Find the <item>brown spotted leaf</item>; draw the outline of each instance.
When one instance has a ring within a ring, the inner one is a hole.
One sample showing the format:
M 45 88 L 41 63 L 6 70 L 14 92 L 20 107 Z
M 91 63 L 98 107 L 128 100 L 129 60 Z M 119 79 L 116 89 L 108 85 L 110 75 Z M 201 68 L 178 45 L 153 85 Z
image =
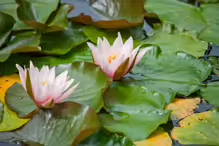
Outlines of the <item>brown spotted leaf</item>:
M 173 102 L 173 103 L 168 104 L 166 107 L 167 110 L 172 110 L 171 115 L 171 119 L 174 120 L 178 120 L 191 115 L 195 112 L 193 111 L 198 108 L 198 105 L 201 101 L 201 99 L 199 98 L 186 99 L 182 99 L 176 98 Z
M 145 140 L 139 141 L 134 142 L 135 145 L 138 146 L 162 146 L 160 145 L 165 146 L 172 146 L 172 141 L 167 132 L 162 129 L 163 128 L 158 128 L 149 138 Z
M 211 111 L 201 113 L 195 114 L 194 114 L 191 116 L 186 117 L 186 118 L 179 122 L 180 126 L 181 127 L 175 127 L 172 132 L 172 138 L 179 141 L 179 143 L 184 144 L 204 145 L 209 145 L 207 146 L 213 145 L 218 146 L 219 144 L 219 138 L 218 140 L 219 132 L 219 112 L 215 110 Z

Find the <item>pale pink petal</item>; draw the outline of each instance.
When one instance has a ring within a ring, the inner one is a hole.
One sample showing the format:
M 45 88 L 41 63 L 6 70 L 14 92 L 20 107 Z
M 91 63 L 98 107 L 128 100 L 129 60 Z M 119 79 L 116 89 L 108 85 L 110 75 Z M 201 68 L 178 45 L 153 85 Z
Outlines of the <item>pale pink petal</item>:
M 55 78 L 55 67 L 54 67 L 50 69 L 48 75 L 49 73 L 47 81 L 49 85 L 50 83 L 50 85 L 54 84 Z
M 74 81 L 74 79 L 72 79 L 68 80 L 65 84 L 65 86 L 64 90 L 67 90 L 71 85 Z
M 70 97 L 76 89 L 78 87 L 79 83 L 78 83 L 65 92 L 58 98 L 54 100 L 55 103 L 59 103 L 64 101 L 66 99 Z
M 131 66 L 135 58 L 138 53 L 138 51 L 140 47 L 139 45 L 136 49 L 134 49 L 129 57 L 129 65 L 127 70 L 129 70 L 129 69 Z
M 149 47 L 142 49 L 138 54 L 136 58 L 134 66 L 137 65 L 144 56 L 146 52 L 152 49 L 154 47 Z
M 115 49 L 119 49 L 123 46 L 123 42 L 120 32 L 118 32 L 118 36 L 114 42 L 112 48 Z
M 39 72 L 38 68 L 35 68 L 31 60 L 30 62 L 30 66 L 29 73 L 32 89 L 32 91 L 34 95 L 34 97 L 37 97 L 39 92 L 40 92 L 39 89 L 39 82 L 40 78 L 39 80 L 40 76 L 39 78 Z
M 55 85 L 59 85 L 64 83 L 65 81 L 66 83 L 68 71 L 67 70 L 63 72 L 56 77 L 55 81 Z
M 60 85 L 52 86 L 53 89 L 51 90 L 52 92 L 51 91 L 50 95 L 54 100 L 58 98 L 65 92 L 66 88 L 66 84 L 62 84 Z
M 123 53 L 130 54 L 132 53 L 130 52 L 132 52 L 134 48 L 133 43 L 133 39 L 131 36 L 124 44 L 121 49 Z
M 40 86 L 39 84 L 39 90 L 40 92 L 36 94 L 38 95 L 34 97 L 36 102 L 39 103 L 46 102 L 44 101 L 48 100 L 49 97 L 50 99 L 50 95 L 48 93 L 48 86 L 44 86 L 42 85 Z
M 101 49 L 102 40 L 99 36 L 97 40 L 97 45 L 98 49 Z
M 111 47 L 109 42 L 108 41 L 105 37 L 103 37 L 103 41 L 101 45 L 102 49 L 105 49 L 103 50 L 107 49 L 107 50 Z
M 26 91 L 26 82 L 27 74 L 27 70 L 22 68 L 22 67 L 17 64 L 16 63 L 17 70 L 18 68 L 20 78 L 23 86 Z
M 101 65 L 102 61 L 102 56 L 100 48 L 98 51 L 98 47 L 97 49 L 92 43 L 87 42 L 87 44 L 89 47 L 91 49 L 94 61 L 95 64 L 100 65 Z

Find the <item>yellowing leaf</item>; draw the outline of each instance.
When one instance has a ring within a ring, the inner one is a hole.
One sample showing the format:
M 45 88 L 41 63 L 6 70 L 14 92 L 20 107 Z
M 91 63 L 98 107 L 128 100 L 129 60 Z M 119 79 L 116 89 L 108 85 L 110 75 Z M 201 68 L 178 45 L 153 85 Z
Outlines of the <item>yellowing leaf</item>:
M 219 133 L 219 129 L 218 125 L 219 121 L 219 112 L 215 110 L 211 111 L 201 113 L 195 114 L 194 114 L 191 116 L 186 117 L 186 118 L 179 122 L 180 126 L 181 127 L 174 127 L 171 134 L 172 138 L 179 141 L 179 143 L 187 145 L 187 144 L 202 145 L 213 145 L 217 146 L 219 145 L 219 141 L 218 137 Z
M 15 130 L 16 129 L 20 127 L 29 121 L 29 119 L 22 119 L 18 118 L 17 114 L 12 111 L 5 105 L 4 106 L 4 112 L 2 122 L 0 124 L 0 132 L 7 131 Z
M 21 83 L 19 76 L 20 75 L 14 74 L 10 76 L 4 76 L 0 77 L 0 99 L 3 104 L 5 104 L 5 93 L 8 89 L 9 88 L 15 83 L 17 83 L 15 82 Z
M 178 120 L 193 114 L 195 109 L 197 109 L 198 108 L 197 103 L 198 105 L 201 101 L 201 99 L 200 98 L 184 99 L 178 99 L 180 98 L 173 100 L 173 103 L 168 104 L 166 107 L 167 110 L 172 110 L 171 117 L 172 120 Z
M 161 128 L 160 128 L 156 130 L 148 139 L 140 141 L 135 142 L 133 143 L 137 146 L 172 146 L 172 141 L 167 132 L 165 131 Z

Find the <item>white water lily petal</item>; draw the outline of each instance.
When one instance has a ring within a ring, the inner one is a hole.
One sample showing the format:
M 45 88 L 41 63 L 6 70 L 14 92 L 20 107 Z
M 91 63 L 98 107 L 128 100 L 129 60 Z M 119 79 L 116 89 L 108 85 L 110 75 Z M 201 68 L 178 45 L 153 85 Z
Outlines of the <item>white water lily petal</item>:
M 56 77 L 55 72 L 55 67 L 51 68 L 50 70 L 48 66 L 43 66 L 41 70 L 39 72 L 39 69 L 35 67 L 34 66 L 32 62 L 30 62 L 30 65 L 29 72 L 27 72 L 27 69 L 24 69 L 18 65 L 15 66 L 18 68 L 20 77 L 23 83 L 24 88 L 26 88 L 27 73 L 29 73 L 33 95 L 35 97 L 32 97 L 35 101 L 38 107 L 42 107 L 47 106 L 44 108 L 50 108 L 48 107 L 54 99 L 54 102 L 56 99 L 56 103 L 64 101 L 67 98 L 74 92 L 78 85 L 73 87 L 69 89 L 69 87 L 73 84 L 74 80 L 68 77 L 68 71 L 65 71 L 60 74 Z
M 70 96 L 71 96 L 71 94 L 75 91 L 79 84 L 78 82 L 76 85 L 75 85 L 65 92 L 58 98 L 53 101 L 56 103 L 62 102 Z
M 135 64 L 133 65 L 137 65 L 144 56 L 145 54 L 146 53 L 154 47 L 148 47 L 143 49 L 138 53 L 138 54 L 136 58 Z
M 22 68 L 22 67 L 17 64 L 16 63 L 17 70 L 18 68 L 20 78 L 23 86 L 26 91 L 26 80 L 27 74 L 27 70 Z
M 138 51 L 139 47 L 137 47 L 134 51 L 134 44 L 133 39 L 131 36 L 123 45 L 123 41 L 120 33 L 118 31 L 118 36 L 114 42 L 112 46 L 111 46 L 106 38 L 103 38 L 103 41 L 102 39 L 98 37 L 97 43 L 97 47 L 96 47 L 90 43 L 88 43 L 89 48 L 92 50 L 93 58 L 95 60 L 94 63 L 100 66 L 105 73 L 110 77 L 113 79 L 116 78 L 117 81 L 123 77 L 120 78 L 121 74 L 124 76 L 132 69 L 133 66 L 137 64 L 147 51 L 146 50 L 142 50 L 139 54 Z M 123 72 L 125 72 L 122 74 L 121 72 L 117 77 L 116 73 L 118 73 L 118 69 L 128 58 L 129 60 L 129 61 Z

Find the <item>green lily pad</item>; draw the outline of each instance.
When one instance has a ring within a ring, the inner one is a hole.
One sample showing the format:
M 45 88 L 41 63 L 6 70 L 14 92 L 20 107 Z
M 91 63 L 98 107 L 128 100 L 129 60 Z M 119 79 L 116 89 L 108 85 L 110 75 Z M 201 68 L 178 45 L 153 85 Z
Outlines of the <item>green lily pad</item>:
M 203 4 L 202 6 L 201 4 L 202 13 L 203 17 L 205 20 L 207 24 L 207 28 L 202 31 L 199 36 L 199 38 L 206 41 L 211 42 L 215 44 L 219 45 L 219 39 L 218 41 L 219 36 L 218 31 L 219 33 L 219 19 L 217 13 L 218 15 L 219 4 Z
M 210 75 L 212 68 L 210 64 L 206 61 L 200 59 L 196 59 L 196 58 L 185 53 L 180 52 L 175 54 L 162 54 L 158 49 L 154 49 L 147 53 L 137 66 L 132 70 L 132 73 L 136 74 L 138 73 L 144 75 L 140 79 L 134 78 L 135 80 L 131 82 L 142 85 L 148 88 L 158 92 L 164 95 L 167 104 L 171 103 L 174 98 L 176 93 L 187 96 L 196 91 L 200 89 L 202 85 L 201 82 L 205 80 Z
M 93 133 L 97 131 L 99 127 L 99 122 L 95 111 L 90 108 L 86 106 L 83 106 L 79 104 L 71 102 L 67 102 L 60 104 L 56 104 L 52 109 L 44 110 L 45 111 L 40 110 L 38 114 L 37 114 L 22 128 L 13 132 L 9 132 L 1 133 L 0 136 L 1 141 L 5 141 L 9 142 L 14 141 L 22 141 L 27 144 L 34 143 L 51 146 L 61 146 L 59 145 L 69 146 L 73 144 L 76 145 L 82 140 L 83 140 Z
M 207 87 L 201 89 L 200 94 L 201 96 L 211 104 L 217 106 L 219 106 L 218 90 L 219 88 L 219 82 L 211 82 L 213 83 L 209 83 L 208 82 Z
M 16 1 L 18 4 L 19 5 L 17 9 L 17 15 L 20 20 L 28 26 L 29 26 L 35 29 L 44 30 L 46 27 L 46 25 L 44 25 L 47 21 L 52 12 L 57 9 L 59 2 L 59 0 L 54 0 L 36 1 L 30 0 L 26 1 L 20 0 L 16 0 Z
M 45 53 L 50 54 L 62 55 L 67 53 L 68 52 L 73 48 L 87 41 L 88 39 L 80 29 L 73 29 L 69 28 L 68 30 L 52 32 L 48 33 L 42 34 L 40 46 L 42 47 L 42 51 Z
M 86 105 L 88 105 L 95 109 L 96 113 L 97 112 L 103 107 L 103 103 L 102 94 L 107 87 L 110 81 L 111 81 L 107 75 L 102 71 L 100 67 L 94 64 L 86 62 L 75 62 L 75 63 L 61 66 L 63 65 L 58 66 L 57 71 L 57 73 L 64 72 L 62 71 L 68 70 L 69 76 L 73 78 L 74 78 L 75 83 L 81 82 L 80 83 L 78 87 L 71 97 L 66 100 L 67 101 L 72 101 Z
M 1 21 L 0 26 L 0 47 L 3 45 L 10 34 L 12 30 L 13 26 L 15 22 L 15 21 L 12 16 L 9 15 L 4 13 L 0 12 L 0 23 Z
M 125 84 L 117 83 L 111 84 L 110 88 L 107 89 L 104 95 L 105 108 L 108 112 L 108 114 L 100 114 L 100 119 L 102 126 L 112 132 L 116 132 L 123 133 L 129 138 L 133 141 L 137 141 L 142 140 L 146 138 L 154 131 L 158 128 L 158 126 L 167 122 L 171 112 L 163 110 L 165 103 L 164 97 L 160 94 L 156 92 L 149 90 L 142 86 L 135 86 L 137 85 L 132 86 Z
M 16 112 L 17 113 L 19 117 L 26 117 L 30 114 L 34 112 L 37 108 L 37 107 L 29 96 L 27 92 L 24 89 L 22 85 L 17 83 L 8 89 L 5 96 L 5 100 L 9 108 Z
M 82 23 L 95 26 L 97 27 L 111 29 L 123 28 L 127 28 L 141 25 L 143 22 L 143 16 L 144 10 L 143 8 L 144 0 L 138 0 L 138 3 L 134 0 L 107 0 L 103 2 L 104 1 L 98 0 L 94 1 L 90 0 L 86 1 L 76 0 L 62 0 L 63 3 L 67 3 L 73 5 L 75 9 L 72 13 L 69 14 L 69 16 L 73 21 Z
M 172 138 L 179 141 L 179 143 L 184 144 L 204 145 L 213 146 L 218 146 L 219 144 L 218 136 L 219 132 L 218 129 L 219 129 L 218 125 L 219 119 L 219 115 L 218 111 L 214 110 L 215 111 L 211 111 L 195 114 L 191 116 L 187 117 L 181 121 L 180 122 L 180 127 L 175 127 L 172 132 Z
M 213 68 L 213 70 L 212 70 L 214 74 L 217 74 L 218 76 L 219 72 L 219 58 L 215 57 L 210 57 L 209 59 Z
M 205 28 L 206 24 L 205 25 L 205 20 L 203 19 L 199 9 L 189 4 L 182 2 L 178 0 L 147 0 L 145 3 L 144 8 L 149 12 L 151 12 L 157 14 L 159 18 L 163 21 L 169 22 L 174 24 L 178 27 L 192 31 L 200 32 Z
M 18 118 L 18 116 L 5 105 L 4 104 L 4 109 L 1 109 L 2 112 L 3 110 L 3 114 L 1 118 L 2 118 L 0 125 L 0 132 L 9 131 L 15 130 L 19 128 L 25 124 L 30 120 L 28 119 L 22 119 Z M 3 106 L 0 107 L 3 108 Z
M 180 33 L 172 33 L 172 34 L 159 30 L 154 32 L 156 33 L 151 37 L 150 37 L 143 42 L 141 43 L 146 44 L 151 44 L 159 46 L 162 50 L 163 53 L 174 53 L 178 51 L 182 51 L 190 54 L 194 56 L 199 57 L 204 56 L 205 52 L 208 48 L 208 43 L 206 42 L 201 41 L 192 37 L 191 36 Z
M 126 137 L 119 135 L 115 133 L 111 133 L 103 129 L 101 129 L 95 133 L 80 143 L 78 146 L 89 146 L 87 145 L 92 146 L 134 146 L 134 145 L 131 140 L 130 140 Z

